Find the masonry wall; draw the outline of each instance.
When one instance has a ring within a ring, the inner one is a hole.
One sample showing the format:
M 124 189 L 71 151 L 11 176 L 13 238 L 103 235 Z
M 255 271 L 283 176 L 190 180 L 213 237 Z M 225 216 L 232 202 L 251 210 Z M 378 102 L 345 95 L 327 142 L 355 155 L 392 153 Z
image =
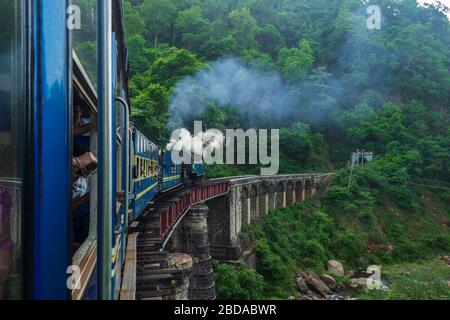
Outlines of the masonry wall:
M 240 259 L 242 255 L 243 250 L 239 236 L 241 231 L 246 225 L 259 219 L 271 211 L 277 209 L 292 205 L 297 202 L 303 201 L 316 195 L 318 190 L 325 190 L 328 186 L 331 180 L 331 175 L 285 175 L 287 176 L 262 177 L 254 177 L 232 180 L 230 190 L 228 194 L 211 200 L 206 203 L 210 210 L 208 218 L 209 238 L 211 246 L 211 253 L 214 259 L 231 261 Z M 324 192 L 318 192 L 319 196 Z

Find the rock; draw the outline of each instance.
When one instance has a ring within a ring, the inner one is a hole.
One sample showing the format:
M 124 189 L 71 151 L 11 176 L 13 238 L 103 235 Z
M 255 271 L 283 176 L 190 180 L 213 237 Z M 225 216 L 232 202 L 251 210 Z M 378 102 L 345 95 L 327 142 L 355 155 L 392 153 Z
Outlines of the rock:
M 306 275 L 305 280 L 308 287 L 313 291 L 325 298 L 327 295 L 331 295 L 333 293 L 332 292 L 326 284 L 313 272 L 308 272 Z
M 344 276 L 345 274 L 344 269 L 341 263 L 335 260 L 329 260 L 327 264 L 327 267 L 328 271 L 334 275 L 339 276 Z
M 352 270 L 349 270 L 346 274 L 348 278 L 352 278 L 356 275 L 356 271 Z
M 355 279 L 350 279 L 350 287 L 355 288 L 356 288 L 368 285 L 367 284 L 367 278 L 353 278 Z
M 311 291 L 307 291 L 309 292 L 305 295 L 309 297 L 313 300 L 323 300 L 323 297 L 315 292 Z
M 296 300 L 297 298 L 293 296 L 289 296 L 288 299 L 289 300 Z
M 439 259 L 443 262 L 449 267 L 450 267 L 450 256 L 440 256 Z
M 321 280 L 333 291 L 336 291 L 338 289 L 338 285 L 335 279 L 332 277 L 328 275 L 325 274 L 321 276 Z
M 304 277 L 306 277 L 306 275 L 302 276 L 303 275 L 298 275 L 295 280 L 297 285 L 297 287 L 302 294 L 306 294 L 309 290 Z
M 384 252 L 392 256 L 394 251 L 394 247 L 390 244 L 386 245 L 380 244 L 371 244 L 368 249 L 373 253 L 377 253 Z
M 303 295 L 298 297 L 294 300 L 302 300 L 309 301 L 313 300 L 312 298 L 306 295 Z

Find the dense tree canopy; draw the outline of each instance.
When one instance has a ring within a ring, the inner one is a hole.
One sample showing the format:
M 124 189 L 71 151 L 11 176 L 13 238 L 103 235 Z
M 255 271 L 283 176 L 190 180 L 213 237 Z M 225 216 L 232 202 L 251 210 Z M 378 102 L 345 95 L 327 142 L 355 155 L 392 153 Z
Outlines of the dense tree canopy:
M 290 91 L 289 95 L 302 103 L 278 124 L 269 112 L 265 123 L 284 127 L 282 140 L 286 146 L 282 152 L 295 162 L 286 161 L 285 170 L 297 162 L 298 170 L 317 167 L 317 155 L 327 149 L 328 159 L 319 162 L 323 164 L 343 165 L 347 162 L 349 153 L 356 148 L 363 148 L 376 152 L 377 156 L 400 153 L 422 168 L 410 168 L 417 174 L 448 179 L 449 128 L 448 109 L 450 102 L 450 26 L 446 13 L 447 8 L 441 5 L 418 6 L 414 0 L 392 1 L 324 0 L 126 0 L 125 4 L 131 76 L 130 86 L 133 97 L 134 116 L 157 142 L 164 142 L 169 135 L 165 127 L 169 118 L 171 96 L 178 82 L 220 58 L 232 55 L 240 58 L 251 68 L 280 74 Z M 213 104 L 208 105 L 202 119 L 210 126 L 221 128 L 246 126 L 246 119 L 239 117 L 235 109 Z M 368 30 L 366 7 L 371 4 L 379 4 L 382 14 L 381 30 Z M 300 130 L 299 122 L 308 128 L 308 139 L 297 145 L 296 139 L 303 139 L 305 130 Z M 310 156 L 304 158 L 294 150 Z M 312 139 L 319 134 L 323 139 Z M 316 159 L 310 164 L 307 159 Z

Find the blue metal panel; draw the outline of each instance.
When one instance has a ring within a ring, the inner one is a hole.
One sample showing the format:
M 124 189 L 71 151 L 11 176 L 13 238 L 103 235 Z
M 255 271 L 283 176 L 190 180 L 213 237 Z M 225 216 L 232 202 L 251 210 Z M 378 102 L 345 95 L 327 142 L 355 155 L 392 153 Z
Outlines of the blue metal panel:
M 113 139 L 112 152 L 112 163 L 113 167 L 112 186 L 111 185 L 112 193 L 112 213 L 111 211 L 112 219 L 112 225 L 111 227 L 113 231 L 117 231 L 119 221 L 117 221 L 116 213 L 117 209 L 116 197 L 117 183 L 117 137 L 116 133 L 117 127 L 117 117 L 115 96 L 117 75 L 117 71 L 116 48 L 115 42 L 116 36 L 114 31 L 112 34 L 112 59 L 111 57 L 112 65 L 112 105 L 113 111 L 112 115 L 113 119 L 112 134 Z M 111 296 L 114 297 L 115 287 L 115 279 L 116 275 L 111 279 Z M 116 244 L 115 232 L 112 232 L 112 248 L 114 248 Z
M 48 1 L 35 1 L 35 32 L 36 64 L 35 119 L 35 182 L 37 190 L 34 196 L 35 208 L 34 215 L 35 219 L 34 260 L 34 286 L 33 290 L 35 299 L 68 299 L 68 289 L 66 285 L 67 276 L 66 272 L 71 260 L 69 237 L 69 206 L 71 199 L 71 163 L 69 110 L 69 72 L 68 35 L 66 25 L 66 15 L 67 1 L 55 0 Z
M 112 230 L 116 231 L 116 225 L 118 222 L 116 216 L 116 201 L 117 179 L 117 140 L 116 131 L 117 127 L 116 125 L 117 121 L 116 120 L 117 116 L 116 107 L 115 95 L 117 75 L 116 47 L 115 42 L 116 36 L 113 31 L 112 38 L 112 76 L 113 74 L 112 83 L 112 93 L 113 95 L 112 99 L 113 113 L 113 117 L 112 136 L 114 140 L 112 149 L 113 175 L 112 180 L 113 182 L 111 187 L 112 189 L 112 204 L 113 212 L 111 212 L 112 216 Z M 115 237 L 113 231 L 112 236 L 112 246 L 115 247 Z
M 192 166 L 192 173 L 198 176 L 204 176 L 205 174 L 205 167 L 203 163 L 194 163 Z
M 156 196 L 158 192 L 158 179 L 154 177 L 146 179 L 134 183 L 134 188 L 135 199 L 132 203 L 132 207 L 134 211 L 134 219 L 136 219 Z
M 170 152 L 166 152 L 162 158 L 161 183 L 161 191 L 169 189 L 181 183 L 181 166 L 173 166 L 172 156 Z

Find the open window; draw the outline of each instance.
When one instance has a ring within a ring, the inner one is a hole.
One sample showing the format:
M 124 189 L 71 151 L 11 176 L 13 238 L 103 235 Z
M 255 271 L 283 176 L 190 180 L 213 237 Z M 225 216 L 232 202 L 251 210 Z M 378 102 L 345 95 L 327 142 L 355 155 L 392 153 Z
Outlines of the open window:
M 91 153 L 94 157 L 98 157 L 97 108 L 97 84 L 98 60 L 97 48 L 98 44 L 97 5 L 97 0 L 72 0 L 72 4 L 80 7 L 82 13 L 90 13 L 83 15 L 83 27 L 72 31 L 72 62 L 73 68 L 72 72 L 73 84 L 72 101 L 73 115 L 73 156 L 81 156 L 86 153 Z M 81 299 L 88 289 L 87 285 L 95 269 L 97 237 L 97 216 L 98 198 L 97 191 L 98 179 L 95 170 L 86 170 L 81 178 L 79 193 L 75 184 L 78 179 L 74 174 L 72 209 L 72 240 L 73 256 L 72 263 L 80 267 L 81 273 L 80 285 L 81 289 L 72 290 L 72 299 Z

